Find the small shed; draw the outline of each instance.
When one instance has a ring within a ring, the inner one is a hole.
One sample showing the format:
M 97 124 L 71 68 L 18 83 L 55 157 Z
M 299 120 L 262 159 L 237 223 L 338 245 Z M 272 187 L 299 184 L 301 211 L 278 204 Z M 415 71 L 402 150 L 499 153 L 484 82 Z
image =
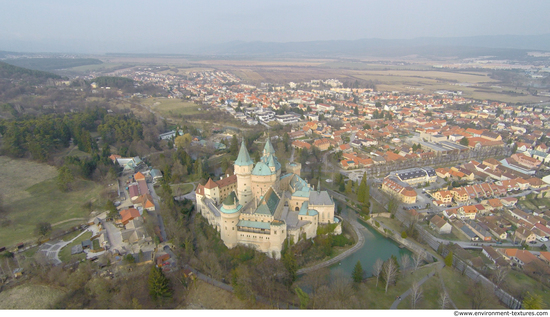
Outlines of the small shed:
M 86 240 L 81 243 L 83 249 L 90 249 L 92 248 L 92 244 L 91 240 Z

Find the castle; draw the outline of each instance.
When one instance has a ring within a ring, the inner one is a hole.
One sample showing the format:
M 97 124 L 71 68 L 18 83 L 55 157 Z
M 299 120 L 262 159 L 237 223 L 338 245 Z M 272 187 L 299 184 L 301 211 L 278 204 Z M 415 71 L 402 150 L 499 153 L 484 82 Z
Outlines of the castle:
M 274 149 L 268 137 L 260 161 L 254 164 L 243 140 L 234 167 L 234 175 L 222 178 L 218 181 L 209 180 L 205 185 L 199 185 L 196 190 L 196 208 L 219 233 L 227 248 L 232 248 L 240 244 L 254 248 L 274 258 L 280 258 L 284 241 L 288 238 L 295 242 L 316 237 L 318 224 L 336 224 L 335 233 L 340 234 L 342 229 L 342 220 L 334 215 L 335 203 L 326 191 L 314 190 L 300 175 L 301 163 L 290 163 L 286 165 L 286 174 L 281 177 L 281 165 L 276 158 Z

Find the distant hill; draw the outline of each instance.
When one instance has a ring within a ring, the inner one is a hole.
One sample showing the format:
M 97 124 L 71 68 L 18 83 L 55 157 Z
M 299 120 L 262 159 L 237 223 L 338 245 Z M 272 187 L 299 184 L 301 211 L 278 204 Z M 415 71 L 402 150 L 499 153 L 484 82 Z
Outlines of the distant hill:
M 12 65 L 4 62 L 0 62 L 0 79 L 12 79 L 18 80 L 23 79 L 35 81 L 44 81 L 48 79 L 61 79 L 62 77 L 58 75 L 44 71 L 36 70 L 29 69 Z
M 514 58 L 520 56 L 525 56 L 526 51 L 550 51 L 550 34 L 523 36 L 515 35 L 437 38 L 395 39 L 374 39 L 292 42 L 249 42 L 237 41 L 186 50 L 182 53 L 202 55 L 243 56 L 315 56 L 322 57 L 357 56 L 384 56 L 395 57 L 411 55 L 417 55 L 431 58 L 455 56 L 461 58 L 488 55 L 503 58 Z
M 14 59 L 7 59 L 3 61 L 13 65 L 26 68 L 45 71 L 50 71 L 71 68 L 80 66 L 101 64 L 103 63 L 100 59 L 86 58 L 18 58 Z

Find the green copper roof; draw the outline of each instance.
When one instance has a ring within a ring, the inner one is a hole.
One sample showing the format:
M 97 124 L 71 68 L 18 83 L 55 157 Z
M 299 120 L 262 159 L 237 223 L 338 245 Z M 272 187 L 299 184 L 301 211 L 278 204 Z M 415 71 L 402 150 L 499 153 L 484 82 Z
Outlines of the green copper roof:
M 279 204 L 280 199 L 277 195 L 273 190 L 271 187 L 263 197 L 260 202 L 257 209 L 256 208 L 256 213 L 261 214 L 270 215 L 274 215 L 276 209 L 278 204 Z
M 234 191 L 233 191 L 226 197 L 222 203 L 225 205 L 231 205 L 235 204 L 235 203 L 237 199 Z
M 266 164 L 262 162 L 258 162 L 254 168 L 252 172 L 253 175 L 260 176 L 270 176 L 268 175 L 274 174 L 273 173 Z
M 238 212 L 242 207 L 242 205 L 236 205 L 238 206 L 234 209 L 226 209 L 222 204 L 222 208 L 221 206 L 220 211 L 226 214 L 232 214 Z
M 250 157 L 245 144 L 244 140 L 243 138 L 240 150 L 236 162 L 235 160 L 235 165 L 240 166 L 248 166 L 253 164 L 253 162 L 251 158 Z
M 267 152 L 267 154 L 274 154 L 275 152 L 275 151 L 270 141 L 269 136 L 268 138 L 265 145 L 264 150 L 264 156 Z

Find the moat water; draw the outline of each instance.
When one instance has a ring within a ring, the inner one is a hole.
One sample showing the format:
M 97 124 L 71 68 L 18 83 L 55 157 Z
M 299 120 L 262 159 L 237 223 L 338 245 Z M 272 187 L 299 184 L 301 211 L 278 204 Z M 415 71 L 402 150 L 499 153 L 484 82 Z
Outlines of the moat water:
M 360 230 L 366 240 L 361 249 L 347 257 L 340 262 L 335 264 L 330 267 L 332 274 L 341 274 L 345 276 L 351 276 L 353 270 L 358 260 L 361 262 L 362 267 L 366 274 L 366 278 L 372 276 L 372 269 L 375 262 L 379 257 L 384 262 L 394 254 L 400 262 L 401 255 L 407 254 L 410 258 L 412 256 L 412 252 L 405 248 L 399 248 L 399 244 L 392 240 L 383 236 L 374 229 L 360 220 L 357 221 L 363 226 Z

